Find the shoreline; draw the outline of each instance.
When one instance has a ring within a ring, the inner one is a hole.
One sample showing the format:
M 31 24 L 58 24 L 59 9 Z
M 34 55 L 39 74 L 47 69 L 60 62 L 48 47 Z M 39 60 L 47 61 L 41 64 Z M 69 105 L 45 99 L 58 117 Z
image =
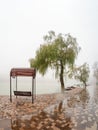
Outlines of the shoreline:
M 0 120 L 4 119 L 8 119 L 15 118 L 17 116 L 22 117 L 20 116 L 28 115 L 36 113 L 39 113 L 48 107 L 52 106 L 51 105 L 59 103 L 65 99 L 71 96 L 73 96 L 79 93 L 83 90 L 83 88 L 77 87 L 69 91 L 65 91 L 64 94 L 58 93 L 46 94 L 42 94 L 36 95 L 36 100 L 35 98 L 33 105 L 32 102 L 31 97 L 21 97 L 15 98 L 17 97 L 13 96 L 12 104 L 10 101 L 10 97 L 6 95 L 0 95 L 0 102 L 1 100 L 0 109 Z

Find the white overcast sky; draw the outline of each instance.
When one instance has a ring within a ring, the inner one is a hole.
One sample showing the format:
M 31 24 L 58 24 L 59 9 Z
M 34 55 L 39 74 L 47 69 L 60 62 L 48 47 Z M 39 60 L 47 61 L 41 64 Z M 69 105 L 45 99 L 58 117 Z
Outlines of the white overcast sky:
M 91 67 L 95 61 L 98 61 L 98 0 L 0 0 L 0 62 L 0 77 L 3 75 L 8 75 L 11 68 L 14 67 L 29 67 L 29 61 L 28 63 L 29 58 L 33 58 L 35 55 L 35 53 L 38 48 L 42 42 L 43 40 L 43 35 L 47 34 L 48 31 L 53 30 L 57 33 L 70 33 L 72 36 L 77 38 L 77 42 L 78 42 L 82 49 L 79 55 L 78 62 L 78 64 L 82 64 L 85 62 L 89 63 Z

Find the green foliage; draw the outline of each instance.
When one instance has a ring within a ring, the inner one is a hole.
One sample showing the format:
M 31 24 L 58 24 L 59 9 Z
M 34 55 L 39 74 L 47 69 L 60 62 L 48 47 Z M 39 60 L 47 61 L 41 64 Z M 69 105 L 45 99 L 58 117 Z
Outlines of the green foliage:
M 73 74 L 71 76 L 73 75 L 75 78 L 76 80 L 77 78 L 80 82 L 84 82 L 83 83 L 86 87 L 89 76 L 90 71 L 89 66 L 87 63 L 85 63 L 79 67 L 75 67 L 73 70 Z
M 66 66 L 73 66 L 73 65 L 78 54 L 80 50 L 80 48 L 77 43 L 75 38 L 73 38 L 70 34 L 64 35 L 60 33 L 61 34 L 56 35 L 54 31 L 51 31 L 47 34 L 49 35 L 44 36 L 44 44 L 40 45 L 40 47 L 36 52 L 36 54 L 35 59 L 34 59 L 30 61 L 31 67 L 35 67 L 43 76 L 47 71 L 47 70 L 49 67 L 53 69 L 55 69 L 56 73 L 55 72 L 56 76 L 56 77 L 60 76 L 61 87 L 62 85 L 64 89 L 63 77 L 65 72 Z
M 93 66 L 93 74 L 97 81 L 98 81 L 98 62 L 95 62 Z

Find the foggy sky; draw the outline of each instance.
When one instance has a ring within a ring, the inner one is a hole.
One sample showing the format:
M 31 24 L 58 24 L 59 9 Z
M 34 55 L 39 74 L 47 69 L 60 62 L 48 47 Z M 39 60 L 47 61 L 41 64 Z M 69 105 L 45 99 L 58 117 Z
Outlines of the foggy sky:
M 61 33 L 65 33 L 63 34 L 70 33 L 73 37 L 77 38 L 77 42 L 78 42 L 82 49 L 79 55 L 77 64 L 82 64 L 85 62 L 89 63 L 90 67 L 92 67 L 93 63 L 98 60 L 98 35 L 98 1 L 96 0 L 0 0 L 0 61 L 1 59 L 0 66 L 0 77 L 4 76 L 5 75 L 9 75 L 9 72 L 11 68 L 16 67 L 29 67 L 29 60 L 30 58 L 34 58 L 35 54 L 36 51 L 43 42 L 43 36 L 47 34 L 49 32 L 48 31 L 52 30 L 56 32 L 56 34 Z

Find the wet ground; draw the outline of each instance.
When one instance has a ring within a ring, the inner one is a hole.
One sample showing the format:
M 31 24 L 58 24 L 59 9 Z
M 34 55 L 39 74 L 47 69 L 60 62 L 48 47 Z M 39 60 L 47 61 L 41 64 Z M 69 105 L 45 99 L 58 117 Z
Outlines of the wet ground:
M 22 115 L 18 114 L 20 112 L 15 113 L 15 116 L 13 116 L 10 118 L 2 120 L 0 120 L 0 130 L 98 130 L 98 87 L 94 87 L 90 86 L 85 90 L 84 88 L 79 94 L 72 94 L 69 96 L 65 98 L 64 98 L 66 93 L 62 95 L 60 95 L 57 97 L 61 100 L 57 100 L 59 101 L 52 104 L 49 105 L 51 106 L 47 106 L 39 110 L 25 114 L 23 113 Z M 21 103 L 17 105 L 17 111 L 20 110 L 20 106 L 22 109 L 22 103 Z M 28 108 L 28 112 L 30 106 L 24 106 Z M 53 98 L 53 96 L 51 99 L 51 103 Z M 23 110 L 24 112 L 24 109 Z

